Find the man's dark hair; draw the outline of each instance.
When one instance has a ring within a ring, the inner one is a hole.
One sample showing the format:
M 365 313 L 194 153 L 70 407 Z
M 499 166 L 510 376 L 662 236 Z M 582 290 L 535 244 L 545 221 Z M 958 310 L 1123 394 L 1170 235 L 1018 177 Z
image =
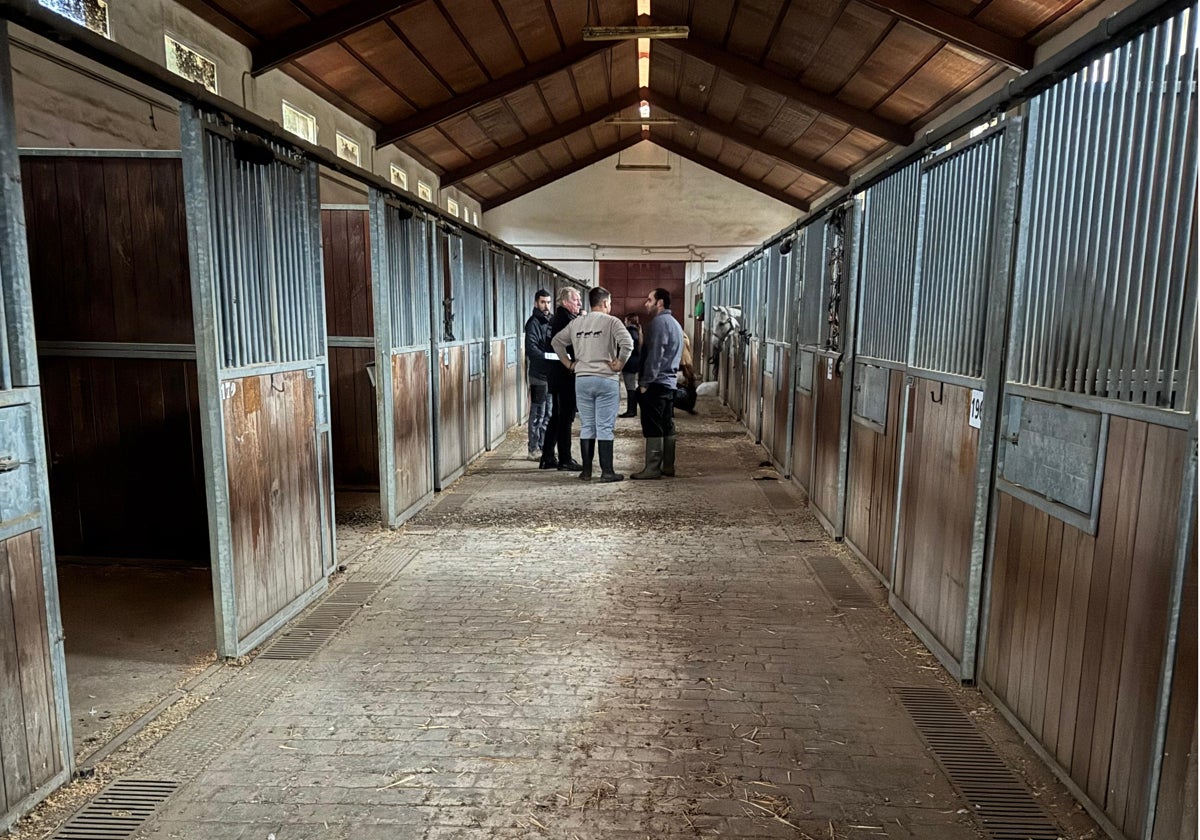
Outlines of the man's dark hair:
M 588 296 L 589 308 L 593 309 L 597 307 L 606 300 L 611 299 L 611 293 L 603 287 L 598 286 L 591 289 Z
M 669 291 L 663 288 L 655 288 L 653 291 L 654 298 L 663 302 L 664 309 L 670 309 L 671 303 L 671 296 Z
M 544 289 L 538 289 L 535 294 L 535 300 L 542 298 L 551 298 L 552 296 L 550 292 Z

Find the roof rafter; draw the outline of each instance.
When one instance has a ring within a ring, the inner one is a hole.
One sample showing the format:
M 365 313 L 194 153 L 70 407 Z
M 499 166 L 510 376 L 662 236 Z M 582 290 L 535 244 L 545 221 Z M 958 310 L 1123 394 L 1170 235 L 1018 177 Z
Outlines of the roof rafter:
M 793 207 L 803 212 L 809 212 L 810 206 L 808 202 L 749 177 L 696 151 L 674 141 L 650 133 L 649 141 L 668 151 L 727 178 Z
M 667 46 L 747 82 L 818 110 L 847 124 L 898 145 L 907 146 L 913 142 L 915 135 L 909 128 L 843 102 L 834 97 L 807 88 L 790 79 L 780 76 L 741 57 L 693 38 L 657 42 L 652 49 Z M 665 25 L 661 21 L 644 17 L 639 20 L 651 20 L 653 25 Z
M 645 90 L 645 98 L 650 104 L 700 128 L 706 130 L 776 159 L 783 163 L 839 186 L 847 186 L 850 180 L 847 174 L 835 168 L 794 152 L 788 148 L 771 143 L 735 125 L 720 121 L 712 116 L 688 107 L 670 97 L 651 90 Z
M 466 93 L 419 112 L 403 120 L 383 127 L 376 135 L 376 147 L 388 145 L 466 111 L 478 105 L 504 95 L 569 67 L 605 50 L 611 49 L 615 42 L 584 42 L 568 48 L 562 52 L 471 90 Z
M 634 92 L 534 135 L 516 144 L 500 148 L 494 153 L 457 169 L 446 172 L 439 182 L 443 188 L 457 184 L 463 180 L 513 158 L 534 150 L 588 127 L 626 108 L 637 106 L 641 100 L 641 93 Z
M 426 0 L 358 0 L 289 30 L 275 38 L 264 42 L 252 50 L 251 74 L 256 76 L 324 46 L 378 21 L 424 2 Z
M 1033 67 L 1035 51 L 1033 46 L 1021 40 L 1008 37 L 980 25 L 971 19 L 962 17 L 924 0 L 863 0 L 869 5 L 900 18 L 917 27 L 977 55 L 1000 62 L 1017 70 L 1026 71 Z
M 640 132 L 585 157 L 577 160 L 566 166 L 552 171 L 498 197 L 481 202 L 482 209 L 486 212 L 547 185 L 630 148 L 646 139 Z

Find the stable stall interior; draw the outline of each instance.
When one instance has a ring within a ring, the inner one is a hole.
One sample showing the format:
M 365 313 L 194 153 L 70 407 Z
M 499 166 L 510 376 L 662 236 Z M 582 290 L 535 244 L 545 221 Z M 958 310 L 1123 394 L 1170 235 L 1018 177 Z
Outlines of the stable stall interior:
M 202 670 L 215 656 L 214 616 L 181 165 L 178 153 L 139 152 L 83 155 L 69 151 L 23 153 L 22 170 L 30 267 L 48 443 L 50 489 L 73 733 L 77 754 L 89 753 L 192 675 Z

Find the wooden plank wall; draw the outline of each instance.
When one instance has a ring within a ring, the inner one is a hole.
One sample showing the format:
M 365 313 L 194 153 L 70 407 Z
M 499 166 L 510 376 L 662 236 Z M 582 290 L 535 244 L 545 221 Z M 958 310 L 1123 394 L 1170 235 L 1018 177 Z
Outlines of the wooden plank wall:
M 904 373 L 893 369 L 889 375 L 887 418 L 883 434 L 858 422 L 851 422 L 846 511 L 845 540 L 856 550 L 887 580 L 891 579 L 894 529 L 898 483 Z
M 752 434 L 761 441 L 762 433 L 762 418 L 760 414 L 760 408 L 763 389 L 761 370 L 762 353 L 769 351 L 763 342 L 757 339 L 752 339 L 748 349 L 748 359 L 746 373 L 746 402 L 745 411 L 747 424 Z
M 843 379 L 837 371 L 835 357 L 817 354 L 814 366 L 814 421 L 815 450 L 812 467 L 812 476 L 810 494 L 813 504 L 829 521 L 833 521 L 836 512 L 841 430 L 841 407 Z M 828 375 L 828 365 L 833 361 L 835 366 L 831 379 Z
M 396 472 L 396 515 L 402 514 L 433 491 L 433 484 L 428 455 L 431 447 L 430 432 L 429 354 L 425 350 L 392 356 L 395 415 L 394 420 L 395 468 Z
M 506 396 L 505 401 L 505 410 L 501 428 L 507 430 L 512 428 L 521 422 L 519 397 L 520 389 L 525 388 L 524 368 L 519 360 L 517 365 L 509 367 L 505 364 L 503 378 L 503 392 Z M 523 345 L 523 336 L 518 339 L 518 346 Z
M 365 348 L 329 347 L 330 413 L 335 487 L 351 489 L 377 489 L 379 484 L 377 401 L 365 366 L 375 360 L 374 349 Z M 327 328 L 329 337 L 371 338 L 374 334 L 373 309 L 370 268 L 369 212 L 365 210 L 323 208 L 321 212 Z
M 57 556 L 180 561 L 203 566 L 209 565 L 206 501 L 195 362 L 178 360 L 41 357 L 40 362 L 50 465 L 50 493 Z
M 25 799 L 56 776 L 63 769 L 59 748 L 60 736 L 55 705 L 42 566 L 42 532 L 37 529 L 0 542 L 0 816 L 11 811 Z
M 765 373 L 763 377 L 763 397 L 764 403 L 761 438 L 763 447 L 775 458 L 776 440 L 779 435 L 775 412 L 776 395 L 779 389 L 775 374 Z M 774 354 L 776 349 L 772 346 L 767 348 L 766 352 Z
M 195 361 L 45 356 L 39 357 L 50 455 L 49 476 L 58 555 L 182 562 L 208 566 L 209 554 Z M 180 162 L 174 159 L 28 157 L 21 160 L 36 332 L 40 341 L 67 341 L 190 344 L 194 341 Z
M 793 355 L 790 347 L 778 347 L 777 352 L 774 378 L 776 383 L 773 390 L 773 402 L 768 404 L 765 410 L 773 415 L 773 430 L 771 451 L 777 463 L 783 464 L 787 455 L 787 440 L 789 433 L 789 404 L 792 387 L 791 380 Z
M 231 393 L 223 400 L 229 484 L 229 512 L 240 639 L 244 638 L 318 582 L 322 576 L 321 504 L 324 495 L 318 472 L 314 386 L 304 370 L 233 379 Z
M 490 341 L 489 375 L 490 423 L 492 437 L 502 439 L 505 433 L 512 423 L 507 421 L 510 412 L 509 405 L 515 403 L 515 394 L 510 385 L 510 380 L 506 375 L 505 340 L 499 339 Z M 493 443 L 488 441 L 489 446 Z
M 469 463 L 486 450 L 485 399 L 486 379 L 481 370 L 481 375 L 473 379 L 468 378 L 466 385 L 466 414 L 465 421 L 466 435 L 464 441 L 466 449 L 465 463 Z M 469 357 L 465 362 L 469 369 Z
M 1138 836 L 1147 808 L 1146 797 L 1156 700 L 1167 627 L 1167 612 L 1183 464 L 1189 443 L 1187 432 L 1112 416 L 1106 453 L 1097 533 L 1092 536 L 1006 494 L 999 493 L 993 558 L 991 607 L 981 678 L 1080 786 L 1129 837 Z M 1188 656 L 1174 703 L 1176 714 L 1169 751 L 1176 756 L 1164 777 L 1178 790 L 1187 768 L 1178 763 L 1189 752 L 1195 731 L 1195 563 L 1190 583 L 1192 624 L 1185 626 L 1183 656 Z M 1167 822 L 1178 821 L 1178 811 L 1167 810 Z
M 956 660 L 961 658 L 965 617 L 966 588 L 973 521 L 979 431 L 967 425 L 971 389 L 918 378 L 914 380 L 909 420 L 900 533 L 894 592 Z
M 437 415 L 439 435 L 439 479 L 444 481 L 466 466 L 467 461 L 466 452 L 466 425 L 467 408 L 466 403 L 467 347 L 461 344 L 442 347 L 439 411 Z
M 807 491 L 811 491 L 812 483 L 812 452 L 814 409 L 813 395 L 803 393 L 797 384 L 795 388 L 795 412 L 792 429 L 792 479 Z
M 672 295 L 672 314 L 683 327 L 686 303 L 684 299 L 686 262 L 678 261 L 599 261 L 598 266 L 598 284 L 610 291 L 613 297 L 611 314 L 623 320 L 627 313 L 637 314 L 644 325 L 646 321 L 644 303 L 649 292 L 655 288 L 665 288 Z

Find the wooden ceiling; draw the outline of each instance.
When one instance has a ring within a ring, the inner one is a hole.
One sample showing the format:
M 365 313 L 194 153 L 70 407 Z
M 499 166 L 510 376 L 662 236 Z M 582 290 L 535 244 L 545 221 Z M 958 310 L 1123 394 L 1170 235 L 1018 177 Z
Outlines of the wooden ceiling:
M 375 129 L 380 146 L 393 143 L 442 175 L 442 186 L 455 185 L 490 209 L 647 139 L 664 149 L 802 209 L 889 149 L 909 144 L 923 125 L 1000 73 L 1030 68 L 1035 46 L 1068 25 L 1099 0 L 653 0 L 652 15 L 639 18 L 634 0 L 181 0 L 188 7 L 250 47 L 255 74 L 277 67 Z M 582 41 L 584 25 L 632 25 L 689 25 L 688 39 L 651 41 L 649 87 L 639 88 L 636 41 Z M 665 125 L 611 124 L 612 118 L 635 119 L 642 100 L 651 104 L 651 118 L 673 120 Z

